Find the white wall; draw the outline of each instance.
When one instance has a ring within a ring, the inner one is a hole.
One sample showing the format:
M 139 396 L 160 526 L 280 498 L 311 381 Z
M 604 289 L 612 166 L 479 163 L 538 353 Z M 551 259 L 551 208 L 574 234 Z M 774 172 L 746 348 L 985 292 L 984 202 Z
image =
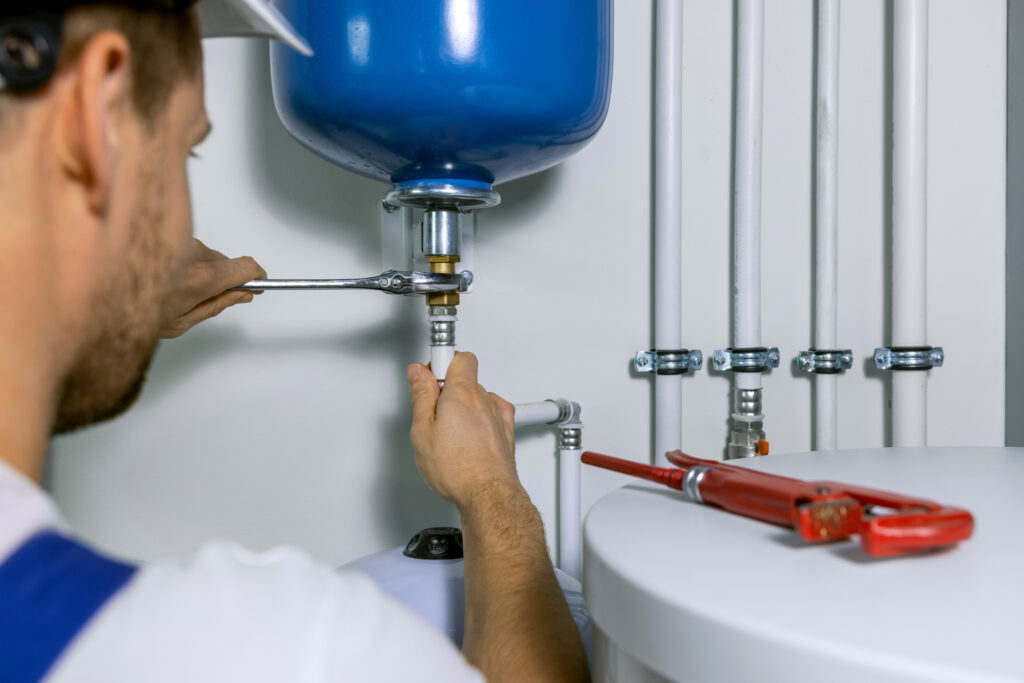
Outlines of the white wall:
M 234 537 L 255 548 L 294 542 L 335 563 L 403 542 L 422 526 L 455 521 L 451 509 L 432 496 L 417 476 L 406 436 L 410 415 L 404 377 L 405 363 L 426 358 L 423 304 L 372 293 L 272 293 L 161 347 L 141 402 L 127 418 L 57 441 L 50 484 L 68 517 L 89 539 L 140 558 L 190 549 L 207 536 Z M 651 449 L 650 379 L 630 375 L 632 354 L 651 344 L 650 271 L 650 3 L 619 0 L 613 98 L 606 126 L 589 148 L 554 170 L 502 187 L 504 204 L 480 215 L 475 260 L 478 288 L 463 300 L 458 342 L 481 357 L 483 383 L 514 402 L 564 396 L 584 404 L 585 447 L 643 460 Z M 929 342 L 946 347 L 947 366 L 932 373 L 928 436 L 935 445 L 1003 443 L 1005 29 L 1005 2 L 934 2 L 931 16 Z M 226 253 L 255 255 L 273 276 L 353 276 L 377 272 L 379 257 L 376 206 L 386 187 L 334 168 L 294 144 L 277 121 L 269 93 L 266 47 L 227 41 L 208 45 L 208 105 L 216 130 L 192 168 L 198 236 Z M 885 382 L 864 360 L 887 340 L 887 14 L 883 0 L 843 2 L 840 143 L 840 342 L 856 350 L 857 366 L 840 381 L 840 447 L 882 446 L 886 440 Z M 764 338 L 791 359 L 811 342 L 813 4 L 808 0 L 772 0 L 767 6 L 764 156 Z M 684 200 L 687 346 L 709 351 L 729 345 L 731 2 L 685 0 Z M 767 376 L 767 432 L 775 452 L 806 450 L 810 446 L 811 382 L 788 365 Z M 705 371 L 684 381 L 685 449 L 716 458 L 725 446 L 729 378 Z M 554 519 L 554 436 L 534 429 L 519 440 L 519 472 L 551 529 Z M 623 481 L 618 475 L 587 470 L 584 479 L 586 506 Z

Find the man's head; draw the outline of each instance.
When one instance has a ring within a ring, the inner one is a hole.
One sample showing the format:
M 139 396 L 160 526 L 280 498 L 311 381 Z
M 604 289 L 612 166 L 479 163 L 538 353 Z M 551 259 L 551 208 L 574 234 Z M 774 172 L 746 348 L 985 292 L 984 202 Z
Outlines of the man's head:
M 141 2 L 81 3 L 64 12 L 59 64 L 46 84 L 32 92 L 0 95 L 0 210 L 14 217 L 9 231 L 0 236 L 0 267 L 21 271 L 38 311 L 21 317 L 48 348 L 61 389 L 56 406 L 56 430 L 64 431 L 109 417 L 126 408 L 137 395 L 158 338 L 161 304 L 175 282 L 190 248 L 192 227 L 186 164 L 191 151 L 210 131 L 204 108 L 199 24 L 194 10 Z M 34 263 L 6 263 L 4 258 L 31 259 Z

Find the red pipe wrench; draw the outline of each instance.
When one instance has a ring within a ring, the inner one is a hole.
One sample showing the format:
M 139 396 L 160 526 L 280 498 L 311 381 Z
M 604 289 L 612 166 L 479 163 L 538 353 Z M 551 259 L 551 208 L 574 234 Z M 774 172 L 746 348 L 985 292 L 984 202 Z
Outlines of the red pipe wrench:
M 762 472 L 718 461 L 699 459 L 677 450 L 665 454 L 669 461 L 681 469 L 656 467 L 591 452 L 582 453 L 582 462 L 660 483 L 682 491 L 690 501 L 716 506 L 734 513 L 794 529 L 807 542 L 837 541 L 857 534 L 865 551 L 872 556 L 892 556 L 920 552 L 961 542 L 971 537 L 974 524 L 972 515 L 966 510 L 941 505 L 931 501 L 873 489 L 827 481 L 806 481 Z

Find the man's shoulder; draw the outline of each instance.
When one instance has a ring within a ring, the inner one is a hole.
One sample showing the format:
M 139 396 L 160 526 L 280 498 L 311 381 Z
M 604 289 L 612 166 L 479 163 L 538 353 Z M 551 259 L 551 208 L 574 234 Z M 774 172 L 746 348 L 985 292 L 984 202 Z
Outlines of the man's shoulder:
M 132 584 L 113 599 L 59 663 L 52 680 L 137 680 L 142 673 L 147 680 L 335 680 L 343 671 L 352 680 L 390 678 L 405 673 L 404 658 L 422 658 L 452 675 L 448 680 L 478 680 L 448 640 L 383 593 L 368 577 L 357 572 L 336 571 L 297 548 L 283 547 L 255 553 L 234 542 L 209 542 L 189 557 L 156 561 L 141 568 Z M 111 672 L 112 660 L 124 669 Z M 396 646 L 406 653 L 396 661 Z

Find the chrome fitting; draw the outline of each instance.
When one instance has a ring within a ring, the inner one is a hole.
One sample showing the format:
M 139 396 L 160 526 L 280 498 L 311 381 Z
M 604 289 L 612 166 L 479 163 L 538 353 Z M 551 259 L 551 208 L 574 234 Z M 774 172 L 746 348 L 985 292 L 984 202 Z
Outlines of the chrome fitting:
M 430 346 L 454 346 L 457 316 L 457 308 L 453 306 L 429 306 L 428 311 L 430 326 Z
M 546 401 L 553 403 L 559 407 L 559 415 L 556 421 L 552 423 L 564 428 L 575 427 L 582 427 L 581 414 L 582 410 L 579 403 L 562 398 L 556 399 L 546 399 Z
M 935 367 L 941 367 L 944 362 L 944 352 L 942 347 L 920 346 L 922 347 L 886 347 L 876 348 L 873 356 L 875 367 L 880 370 L 909 371 L 929 370 Z
M 730 435 L 725 459 L 734 459 L 751 457 L 765 453 L 764 448 L 767 444 L 763 427 L 763 389 L 746 389 L 734 388 L 733 399 L 733 406 Z
M 427 257 L 459 257 L 461 253 L 461 231 L 460 214 L 457 208 L 429 208 L 424 213 L 421 224 L 422 244 L 423 254 Z
M 578 427 L 568 427 L 559 429 L 559 450 L 581 450 L 582 428 Z
M 730 431 L 730 439 L 728 444 L 726 460 L 754 457 L 762 454 L 760 449 L 764 441 L 765 433 L 762 429 L 737 429 L 735 428 Z
M 634 366 L 637 372 L 664 375 L 674 375 L 683 374 L 687 372 L 700 370 L 703 363 L 703 356 L 701 351 L 684 349 L 674 350 L 657 350 L 653 349 L 648 351 L 638 351 L 634 359 Z
M 763 389 L 745 389 L 735 388 L 733 395 L 733 410 L 732 414 L 733 418 L 748 422 L 754 420 L 759 421 L 763 419 Z
M 808 350 L 800 352 L 797 359 L 797 364 L 800 369 L 806 372 L 820 374 L 840 374 L 851 368 L 853 363 L 853 355 L 851 349 L 839 350 L 820 350 L 812 348 Z
M 758 347 L 754 348 L 730 348 L 715 351 L 712 358 L 713 368 L 720 372 L 726 371 L 750 373 L 764 373 L 770 369 L 779 367 L 780 357 L 779 349 L 775 347 Z

